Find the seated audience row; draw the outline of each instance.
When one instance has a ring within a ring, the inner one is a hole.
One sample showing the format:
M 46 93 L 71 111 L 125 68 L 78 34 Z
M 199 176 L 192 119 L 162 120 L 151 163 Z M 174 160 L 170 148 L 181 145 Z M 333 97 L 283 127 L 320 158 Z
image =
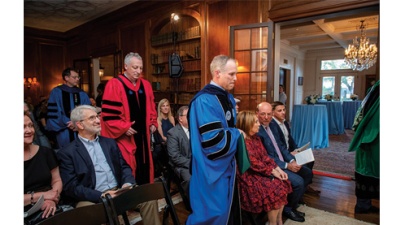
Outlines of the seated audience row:
M 114 139 L 103 137 L 98 135 L 101 129 L 99 117 L 94 107 L 86 105 L 82 105 L 75 108 L 71 113 L 71 120 L 78 131 L 78 138 L 65 147 L 59 150 L 57 154 L 58 160 L 55 155 L 55 152 L 51 149 L 32 144 L 35 131 L 32 121 L 29 116 L 25 113 L 24 126 L 24 156 L 25 180 L 24 199 L 25 211 L 38 200 L 41 195 L 45 196 L 45 202 L 40 210 L 43 211 L 43 218 L 53 215 L 57 206 L 61 193 L 63 204 L 69 204 L 75 207 L 79 207 L 100 202 L 100 198 L 109 192 L 114 197 L 117 189 L 123 187 L 130 185 L 135 185 L 136 181 L 132 174 L 131 168 L 122 157 L 121 153 Z M 158 215 L 158 205 L 156 200 L 139 205 L 144 224 L 161 224 Z
M 241 208 L 249 212 L 256 213 L 263 211 L 267 212 L 269 225 L 282 225 L 282 212 L 284 207 L 287 203 L 287 195 L 292 192 L 291 184 L 286 173 L 275 163 L 273 159 L 269 157 L 260 137 L 257 134 L 260 128 L 260 123 L 255 113 L 250 111 L 241 111 L 238 115 L 236 128 L 243 130 L 246 136 L 245 141 L 250 161 L 250 168 L 241 175 L 239 171 L 237 174 L 239 189 Z

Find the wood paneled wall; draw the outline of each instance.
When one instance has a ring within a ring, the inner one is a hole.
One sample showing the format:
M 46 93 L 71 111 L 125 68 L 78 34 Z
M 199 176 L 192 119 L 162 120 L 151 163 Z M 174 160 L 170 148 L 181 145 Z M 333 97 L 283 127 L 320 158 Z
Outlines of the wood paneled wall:
M 31 95 L 36 100 L 41 95 L 47 95 L 54 86 L 62 82 L 61 73 L 64 68 L 73 64 L 73 60 L 109 55 L 118 52 L 122 58 L 130 51 L 138 52 L 144 59 L 144 71 L 151 71 L 150 57 L 149 52 L 151 32 L 155 29 L 153 25 L 164 18 L 168 18 L 171 13 L 177 11 L 198 13 L 202 32 L 202 42 L 201 46 L 202 62 L 201 66 L 203 76 L 202 85 L 208 83 L 211 78 L 209 70 L 210 63 L 214 56 L 220 54 L 229 54 L 229 26 L 265 22 L 269 17 L 278 21 L 299 16 L 298 10 L 303 10 L 301 15 L 317 15 L 334 7 L 342 9 L 379 3 L 379 0 L 338 0 L 334 6 L 331 0 L 290 1 L 289 6 L 287 1 L 272 1 L 258 0 L 254 1 L 236 0 L 222 0 L 190 1 L 182 0 L 180 1 L 139 1 L 64 33 L 42 31 L 25 28 L 25 60 L 24 64 L 25 74 L 29 71 L 34 71 L 40 82 L 40 87 L 36 94 L 25 90 L 25 94 Z M 326 5 L 327 1 L 332 3 Z M 271 7 L 271 11 L 267 10 Z
M 25 57 L 34 57 L 38 61 L 25 60 L 25 71 L 35 70 L 41 73 L 41 88 L 36 98 L 41 95 L 48 95 L 53 87 L 61 82 L 61 72 L 65 67 L 72 66 L 74 60 L 113 54 L 117 51 L 121 51 L 122 58 L 130 51 L 138 52 L 144 59 L 145 71 L 151 71 L 149 60 L 150 32 L 154 21 L 159 21 L 161 16 L 168 18 L 172 12 L 192 10 L 200 14 L 200 21 L 204 29 L 203 36 L 202 52 L 204 59 L 202 63 L 202 74 L 207 77 L 202 78 L 202 84 L 208 83 L 211 78 L 209 74 L 209 64 L 214 56 L 220 54 L 229 54 L 229 26 L 257 22 L 257 13 L 248 13 L 248 9 L 258 12 L 258 1 L 236 1 L 231 0 L 227 1 L 141 1 L 123 8 L 93 21 L 62 34 L 58 33 L 53 33 L 43 36 L 38 32 L 24 34 L 34 41 L 24 45 L 29 45 L 25 50 L 30 52 Z M 43 42 L 58 42 L 60 45 L 44 45 Z
M 60 83 L 63 83 L 61 73 L 65 66 L 65 56 L 66 54 L 65 41 L 58 37 L 54 38 L 50 38 L 38 35 L 35 37 L 29 35 L 24 38 L 24 78 L 36 77 L 39 82 L 29 88 L 24 84 L 24 97 L 30 96 L 32 99 L 34 104 L 38 102 L 41 95 L 48 96 L 51 90 Z
M 142 24 L 138 24 L 131 26 L 122 28 L 120 31 L 120 37 L 121 45 L 122 53 L 121 51 L 122 57 L 123 57 L 130 52 L 136 52 L 140 54 L 144 60 L 144 62 L 145 62 L 149 61 L 149 57 L 145 57 L 149 54 L 146 53 L 146 47 L 149 43 L 149 41 L 146 42 L 145 34 L 146 32 L 146 27 L 144 23 L 140 23 Z M 151 73 L 151 68 L 146 68 L 146 72 L 145 70 L 144 73 Z M 123 64 L 123 60 L 122 58 L 122 62 Z

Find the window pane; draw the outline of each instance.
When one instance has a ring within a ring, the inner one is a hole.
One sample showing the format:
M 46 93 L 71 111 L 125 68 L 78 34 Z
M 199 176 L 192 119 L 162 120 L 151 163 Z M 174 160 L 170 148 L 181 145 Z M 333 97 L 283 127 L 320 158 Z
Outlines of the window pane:
M 252 49 L 263 48 L 267 48 L 268 46 L 268 29 L 267 27 L 263 27 L 261 28 L 253 28 L 251 31 L 251 38 L 252 42 L 251 43 L 251 47 Z
M 235 54 L 235 58 L 238 62 L 238 72 L 249 72 L 250 70 L 250 51 L 236 51 Z
M 351 93 L 352 95 L 354 91 L 354 76 L 341 76 L 341 82 L 340 95 L 340 99 L 341 101 L 346 100 L 350 100 Z
M 247 30 L 235 30 L 235 39 L 234 37 L 235 43 L 235 50 L 245 50 L 250 49 L 250 33 L 251 33 L 250 29 L 245 29 Z
M 267 66 L 268 60 L 267 55 L 268 57 L 267 50 L 253 50 L 252 53 L 252 66 L 251 70 L 254 71 L 267 71 Z
M 250 94 L 264 93 L 264 92 L 267 86 L 267 72 L 262 72 L 258 73 L 251 73 L 250 92 Z
M 351 67 L 344 62 L 344 59 L 337 59 L 335 60 L 321 60 L 321 70 L 334 70 L 347 69 L 351 69 Z
M 249 92 L 249 88 L 250 84 L 249 83 L 250 79 L 249 78 L 249 74 L 247 73 L 238 73 L 237 75 L 237 79 L 235 83 L 234 92 L 234 94 L 248 94 Z
M 327 76 L 322 78 L 322 96 L 326 96 L 324 95 L 329 94 L 333 96 L 335 95 L 334 89 L 335 91 L 335 77 L 333 76 Z

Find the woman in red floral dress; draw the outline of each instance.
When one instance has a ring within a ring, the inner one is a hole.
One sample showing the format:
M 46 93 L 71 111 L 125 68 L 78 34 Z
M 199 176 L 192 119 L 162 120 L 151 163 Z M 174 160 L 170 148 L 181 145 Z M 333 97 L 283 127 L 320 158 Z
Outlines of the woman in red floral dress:
M 245 172 L 243 174 L 237 173 L 237 178 L 239 187 L 241 207 L 244 210 L 254 213 L 259 213 L 262 211 L 266 211 L 268 216 L 268 222 L 265 224 L 274 225 L 283 225 L 282 214 L 284 205 L 287 204 L 287 195 L 292 192 L 291 184 L 286 173 L 279 168 L 273 160 L 268 156 L 267 152 L 262 143 L 260 138 L 256 135 L 259 129 L 260 124 L 254 112 L 250 111 L 242 111 L 238 114 L 236 127 L 245 132 L 245 142 L 251 164 L 249 169 Z

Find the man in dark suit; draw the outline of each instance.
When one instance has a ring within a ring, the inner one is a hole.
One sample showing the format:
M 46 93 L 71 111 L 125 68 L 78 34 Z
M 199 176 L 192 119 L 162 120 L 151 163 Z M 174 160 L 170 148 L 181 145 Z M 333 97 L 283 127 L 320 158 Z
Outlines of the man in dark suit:
M 63 196 L 68 203 L 75 207 L 79 207 L 101 202 L 101 197 L 108 193 L 114 198 L 117 189 L 123 187 L 136 184 L 136 181 L 132 174 L 131 168 L 123 158 L 116 142 L 114 139 L 103 137 L 98 135 L 101 129 L 99 116 L 94 107 L 86 105 L 81 105 L 72 110 L 70 118 L 74 125 L 78 131 L 78 137 L 67 146 L 58 151 L 58 156 L 60 163 L 60 173 L 63 183 Z M 139 207 L 144 223 L 161 225 L 158 214 L 157 200 L 143 204 Z
M 298 148 L 298 146 L 293 138 L 291 134 L 290 126 L 286 120 L 286 107 L 282 102 L 276 101 L 272 103 L 273 119 L 270 123 L 271 130 L 276 131 L 274 135 L 279 146 L 283 146 L 283 148 L 287 148 L 289 152 L 293 155 L 298 154 L 294 150 Z M 313 194 L 318 194 L 321 192 L 313 188 L 312 189 L 311 184 L 307 186 L 306 192 Z M 314 165 L 314 161 L 305 164 L 311 171 Z
M 272 131 L 270 125 L 273 113 L 271 104 L 267 102 L 262 102 L 257 107 L 256 114 L 261 125 L 259 129 L 258 136 L 260 136 L 269 156 L 275 161 L 277 165 L 287 173 L 292 186 L 293 192 L 288 195 L 288 204 L 284 206 L 283 215 L 288 218 L 295 221 L 301 222 L 305 222 L 305 214 L 296 210 L 298 204 L 304 193 L 305 189 L 312 179 L 313 175 L 310 169 L 306 167 L 297 164 L 293 155 L 283 146 L 278 144 L 274 135 L 277 131 Z
M 176 175 L 182 180 L 188 182 L 191 177 L 190 167 L 191 163 L 191 158 L 192 154 L 191 147 L 189 140 L 190 136 L 189 135 L 187 115 L 188 110 L 188 106 L 183 106 L 178 109 L 177 116 L 178 124 L 174 127 L 169 130 L 167 136 L 167 147 L 169 158 L 169 162 L 172 167 Z M 185 191 L 187 191 L 187 183 L 185 186 Z

